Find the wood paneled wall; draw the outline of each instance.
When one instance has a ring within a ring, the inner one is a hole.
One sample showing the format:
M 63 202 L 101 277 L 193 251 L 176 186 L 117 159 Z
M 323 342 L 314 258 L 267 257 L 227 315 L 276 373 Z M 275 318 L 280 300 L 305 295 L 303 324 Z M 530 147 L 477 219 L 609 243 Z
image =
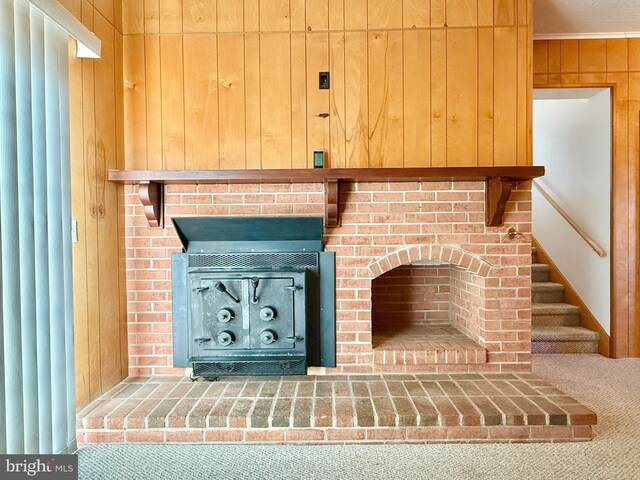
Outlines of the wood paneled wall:
M 612 299 L 612 311 L 611 354 L 615 357 L 640 356 L 640 321 L 637 317 L 640 307 L 640 299 L 638 289 L 639 271 L 638 198 L 640 139 L 640 39 L 601 39 L 591 40 L 534 41 L 534 85 L 540 87 L 611 87 L 613 95 L 612 209 L 612 278 L 613 282 Z
M 123 0 L 125 111 L 125 164 L 127 169 L 190 169 L 311 168 L 313 150 L 325 150 L 328 167 L 372 167 L 530 165 L 531 9 L 528 0 Z M 331 90 L 318 89 L 318 72 L 331 71 Z
M 121 8 L 119 1 L 109 0 L 62 0 L 61 3 L 102 40 L 102 59 L 75 59 L 75 41 L 70 41 L 70 103 L 71 139 L 72 213 L 77 222 L 78 242 L 73 244 L 74 305 L 76 389 L 77 407 L 81 408 L 126 377 L 128 368 L 126 312 L 126 284 L 124 262 L 124 219 L 123 194 L 121 188 L 107 180 L 106 173 L 109 168 L 124 168 L 123 106 Z

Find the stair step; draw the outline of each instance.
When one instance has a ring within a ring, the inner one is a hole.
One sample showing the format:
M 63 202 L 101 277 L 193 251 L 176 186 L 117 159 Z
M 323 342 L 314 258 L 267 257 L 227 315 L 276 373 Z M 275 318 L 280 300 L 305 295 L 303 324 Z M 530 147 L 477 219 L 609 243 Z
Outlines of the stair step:
M 531 247 L 532 263 L 536 263 L 537 261 L 537 248 L 535 247 Z
M 598 349 L 599 333 L 580 327 L 554 327 L 550 326 L 544 327 L 536 327 L 532 328 L 532 353 L 551 353 L 555 354 L 562 353 L 598 353 Z
M 548 327 L 532 327 L 532 342 L 539 341 L 565 342 L 582 341 L 598 341 L 600 337 L 598 333 L 582 327 L 573 326 L 567 327 L 566 326 L 558 327 L 546 326 Z
M 533 263 L 532 266 L 532 282 L 549 282 L 549 275 L 550 269 L 547 264 Z
M 532 324 L 537 327 L 552 326 L 579 326 L 579 320 L 580 308 L 576 306 L 563 303 L 534 303 L 532 306 Z
M 532 282 L 532 303 L 563 303 L 564 299 L 564 287 L 562 284 L 550 282 Z

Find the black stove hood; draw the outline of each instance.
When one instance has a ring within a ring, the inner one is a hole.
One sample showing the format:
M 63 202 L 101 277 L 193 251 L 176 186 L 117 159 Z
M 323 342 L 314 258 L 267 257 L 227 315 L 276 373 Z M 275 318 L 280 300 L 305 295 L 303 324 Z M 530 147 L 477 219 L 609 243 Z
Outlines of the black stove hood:
M 275 252 L 285 253 L 289 252 L 323 252 L 323 218 L 307 217 L 175 217 L 172 221 L 183 247 L 183 252 L 194 253 L 206 253 L 210 252 L 223 253 Z

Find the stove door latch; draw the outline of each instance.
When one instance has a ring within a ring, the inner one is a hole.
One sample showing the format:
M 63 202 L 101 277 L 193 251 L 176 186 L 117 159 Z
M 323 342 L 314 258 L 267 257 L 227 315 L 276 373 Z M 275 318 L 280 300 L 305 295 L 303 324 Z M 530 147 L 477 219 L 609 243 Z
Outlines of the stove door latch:
M 198 345 L 202 345 L 211 341 L 212 339 L 209 337 L 199 337 L 201 338 L 196 338 L 195 337 L 194 342 L 198 343 Z
M 291 286 L 287 286 L 284 288 L 293 292 L 299 291 L 303 289 L 303 287 L 299 285 L 295 285 Z
M 285 336 L 285 341 L 292 343 L 300 342 L 305 339 L 304 338 L 299 336 L 287 336 L 286 338 Z

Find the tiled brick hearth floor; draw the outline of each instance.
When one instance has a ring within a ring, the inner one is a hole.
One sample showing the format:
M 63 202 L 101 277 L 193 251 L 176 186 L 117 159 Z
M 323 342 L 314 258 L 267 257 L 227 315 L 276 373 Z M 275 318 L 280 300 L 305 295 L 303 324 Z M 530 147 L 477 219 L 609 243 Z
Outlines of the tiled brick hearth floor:
M 374 332 L 373 338 L 374 354 L 374 363 L 380 365 L 433 365 L 434 369 L 440 364 L 453 365 L 458 364 L 467 369 L 470 364 L 486 363 L 486 350 L 465 335 L 449 324 L 435 324 L 431 325 L 417 325 L 409 326 L 393 331 Z
M 80 444 L 104 442 L 223 442 L 290 443 L 423 442 L 578 441 L 591 439 L 591 426 L 596 423 L 596 414 L 533 374 L 460 374 L 342 375 L 291 377 L 228 377 L 215 382 L 191 382 L 187 377 L 131 377 L 78 413 L 78 440 Z

